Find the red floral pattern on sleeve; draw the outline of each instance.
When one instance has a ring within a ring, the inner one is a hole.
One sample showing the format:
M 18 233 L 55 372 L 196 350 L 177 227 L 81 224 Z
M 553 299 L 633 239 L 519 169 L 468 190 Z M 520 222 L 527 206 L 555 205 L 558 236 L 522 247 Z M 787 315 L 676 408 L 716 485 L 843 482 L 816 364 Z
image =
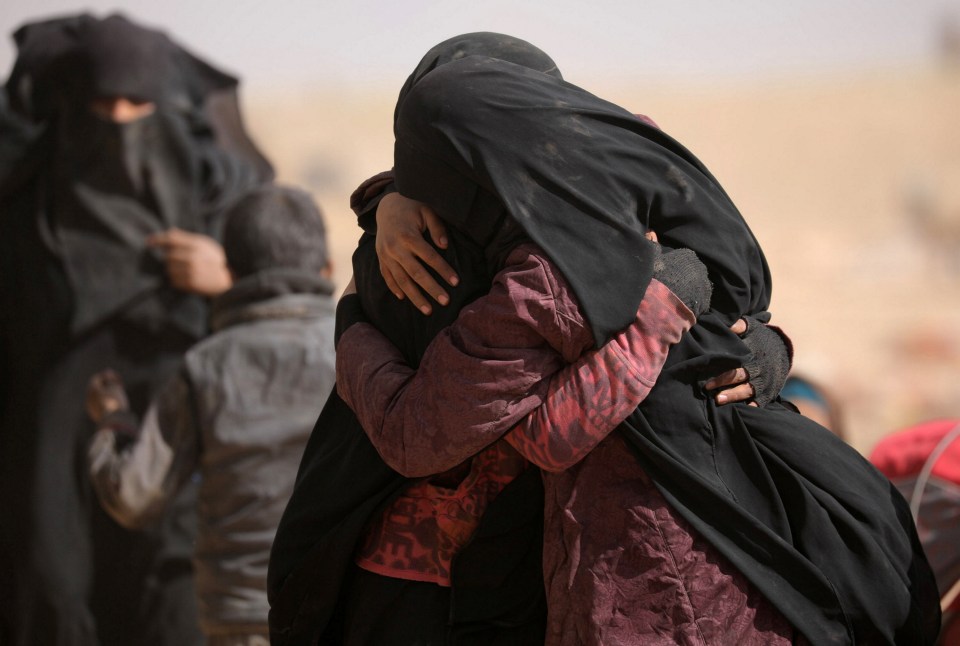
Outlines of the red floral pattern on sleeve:
M 341 339 L 338 355 L 338 388 L 387 463 L 408 476 L 447 469 L 456 455 L 468 458 L 455 468 L 412 484 L 368 526 L 356 558 L 358 566 L 385 576 L 450 585 L 450 566 L 453 556 L 466 544 L 493 498 L 528 465 L 525 458 L 548 470 L 562 470 L 580 460 L 637 406 L 651 388 L 670 348 L 694 322 L 692 313 L 663 285 L 653 280 L 632 324 L 602 348 L 588 352 L 593 337 L 564 278 L 532 247 L 519 251 L 491 294 L 468 308 L 454 326 L 435 341 L 416 372 L 404 364 L 395 349 L 371 325 L 353 325 Z M 520 420 L 504 440 L 496 441 Z
M 423 477 L 451 469 L 501 438 L 504 433 L 544 401 L 550 377 L 593 345 L 593 337 L 568 286 L 535 245 L 522 245 L 511 253 L 506 268 L 499 273 L 490 292 L 464 308 L 454 324 L 439 334 L 431 343 L 416 370 L 405 364 L 399 352 L 375 327 L 361 322 L 348 328 L 341 337 L 337 353 L 337 390 L 345 402 L 353 409 L 371 441 L 389 466 L 407 477 Z
M 467 464 L 467 474 L 458 482 L 453 482 L 463 471 L 459 468 L 412 484 L 377 518 L 368 525 L 356 558 L 357 565 L 371 572 L 397 578 L 435 583 L 442 586 L 451 586 L 451 560 L 469 540 L 491 501 L 518 475 L 527 467 L 527 462 L 505 442 L 499 441 L 472 458 Z
M 669 349 L 696 322 L 692 312 L 660 282 L 652 281 L 639 307 L 634 322 L 602 347 L 587 353 L 579 360 L 560 371 L 552 378 L 544 403 L 520 422 L 504 439 L 530 461 L 546 471 L 562 471 L 582 459 L 638 406 L 653 386 L 666 358 Z

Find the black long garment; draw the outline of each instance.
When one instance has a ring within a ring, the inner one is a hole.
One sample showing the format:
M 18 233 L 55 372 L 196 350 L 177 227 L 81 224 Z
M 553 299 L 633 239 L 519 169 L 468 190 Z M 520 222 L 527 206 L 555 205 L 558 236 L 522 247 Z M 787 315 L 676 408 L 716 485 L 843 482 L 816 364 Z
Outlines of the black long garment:
M 936 587 L 904 501 L 889 483 L 856 452 L 813 423 L 774 404 L 760 410 L 742 406 L 717 407 L 701 387 L 706 376 L 739 363 L 749 352 L 727 326 L 742 315 L 762 313 L 769 303 L 770 276 L 759 245 L 729 197 L 699 161 L 676 141 L 622 109 L 554 77 L 492 58 L 472 55 L 433 69 L 402 95 L 396 118 L 395 175 L 399 192 L 429 204 L 447 221 L 483 237 L 493 224 L 473 204 L 480 196 L 493 195 L 563 271 L 577 295 L 600 343 L 630 320 L 650 277 L 650 258 L 640 238 L 650 227 L 666 246 L 692 248 L 705 263 L 714 286 L 713 307 L 671 352 L 656 388 L 620 429 L 669 501 L 753 582 L 813 644 L 932 643 L 940 623 Z
M 334 391 L 322 411 L 304 453 L 293 494 L 279 526 L 272 549 L 268 577 L 271 641 L 278 646 L 341 643 L 344 595 L 355 548 L 364 526 L 410 482 L 385 465 L 351 410 Z M 539 471 L 531 468 L 515 480 L 491 503 L 475 535 L 454 561 L 450 617 L 450 644 L 528 644 L 542 638 L 545 615 L 541 562 L 543 494 Z M 417 365 L 432 337 L 455 319 L 461 307 L 488 291 L 492 278 L 484 251 L 451 227 L 449 249 L 440 251 L 463 279 L 457 287 L 450 289 L 451 303 L 425 317 L 406 301 L 396 301 L 380 275 L 373 230 L 364 234 L 352 259 L 359 296 L 365 314 L 400 350 L 410 365 Z
M 82 402 L 90 374 L 108 367 L 118 370 L 128 385 L 133 409 L 142 414 L 154 389 L 176 370 L 181 354 L 206 332 L 206 304 L 201 298 L 176 292 L 168 283 L 162 262 L 144 247 L 146 235 L 173 226 L 216 235 L 221 207 L 270 175 L 269 166 L 239 128 L 235 79 L 192 57 L 164 35 L 138 26 L 117 15 L 103 19 L 80 15 L 25 25 L 14 34 L 20 52 L 0 104 L 4 143 L 0 148 L 0 393 L 0 601 L 0 643 L 21 646 L 37 644 L 193 644 L 202 641 L 196 619 L 191 565 L 194 493 L 188 486 L 157 527 L 134 533 L 118 527 L 100 509 L 90 487 L 85 458 L 91 427 Z M 117 124 L 100 120 L 88 113 L 89 101 L 114 94 L 156 103 L 154 114 L 133 123 Z
M 271 556 L 268 580 L 271 640 L 276 645 L 339 644 L 343 610 L 341 603 L 356 543 L 365 524 L 409 482 L 385 465 L 352 412 L 334 391 L 320 416 L 301 462 L 294 493 L 278 529 Z M 538 469 L 530 469 L 512 482 L 490 505 L 471 541 L 453 561 L 449 643 L 456 644 L 528 644 L 542 641 L 545 619 L 541 561 L 543 492 Z M 371 204 L 360 218 L 364 233 L 353 256 L 353 269 L 363 310 L 369 319 L 399 349 L 409 364 L 416 366 L 432 338 L 455 319 L 461 307 L 488 291 L 501 255 L 515 243 L 516 233 L 504 231 L 502 206 L 491 195 L 479 195 L 470 207 L 481 211 L 490 225 L 482 237 L 454 226 L 450 228 L 451 246 L 440 251 L 461 277 L 461 284 L 449 290 L 452 302 L 425 317 L 406 302 L 397 301 L 381 277 L 374 245 L 376 228 Z M 400 96 L 436 67 L 481 52 L 559 77 L 554 60 L 527 42 L 506 35 L 483 32 L 455 37 L 430 49 L 407 80 Z M 364 200 L 356 195 L 358 207 Z

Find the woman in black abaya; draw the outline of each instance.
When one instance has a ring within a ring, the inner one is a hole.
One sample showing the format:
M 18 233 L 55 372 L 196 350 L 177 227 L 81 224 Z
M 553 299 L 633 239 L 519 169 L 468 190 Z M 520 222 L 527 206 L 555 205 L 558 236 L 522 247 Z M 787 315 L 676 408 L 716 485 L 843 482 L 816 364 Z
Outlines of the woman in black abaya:
M 672 351 L 651 396 L 618 429 L 632 453 L 671 506 L 756 586 L 811 643 L 932 643 L 939 621 L 936 588 L 903 499 L 863 458 L 824 429 L 774 402 L 764 407 L 718 407 L 703 391 L 704 370 L 728 367 L 744 360 L 749 352 L 727 326 L 742 316 L 764 318 L 770 292 L 770 277 L 762 252 L 736 208 L 704 166 L 676 141 L 622 109 L 552 76 L 490 57 L 468 56 L 434 69 L 415 82 L 397 106 L 395 172 L 397 191 L 432 207 L 447 223 L 464 230 L 489 231 L 494 222 L 473 206 L 479 195 L 493 195 L 569 279 L 600 344 L 629 321 L 650 279 L 651 261 L 637 240 L 651 228 L 665 246 L 692 248 L 707 266 L 714 285 L 712 308 Z
M 187 53 L 162 33 L 138 26 L 119 15 L 102 18 L 81 15 L 27 24 L 13 34 L 20 53 L 6 85 L 4 128 L 16 129 L 18 144 L 0 147 L 0 359 L 4 367 L 0 391 L 0 566 L 0 640 L 5 644 L 199 644 L 191 579 L 192 491 L 188 491 L 156 528 L 132 533 L 112 523 L 96 504 L 83 465 L 90 428 L 82 407 L 89 375 L 110 365 L 131 385 L 132 405 L 142 411 L 154 388 L 174 370 L 183 351 L 206 334 L 206 302 L 171 287 L 161 258 L 147 248 L 147 237 L 172 227 L 217 236 L 222 206 L 271 175 L 270 167 L 243 131 L 235 97 L 236 80 Z

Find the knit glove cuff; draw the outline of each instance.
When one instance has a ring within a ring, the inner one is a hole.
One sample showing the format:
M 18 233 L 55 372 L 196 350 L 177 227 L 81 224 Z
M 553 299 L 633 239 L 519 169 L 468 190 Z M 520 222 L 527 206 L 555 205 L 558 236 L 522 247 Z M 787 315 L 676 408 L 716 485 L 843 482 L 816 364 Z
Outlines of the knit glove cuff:
M 752 354 L 749 360 L 744 364 L 750 383 L 754 390 L 754 398 L 758 405 L 763 406 L 776 398 L 783 386 L 790 371 L 792 360 L 792 345 L 787 337 L 776 327 L 766 325 L 755 318 L 748 316 L 744 317 L 748 327 L 741 338 Z
M 712 286 L 708 278 L 707 269 L 691 249 L 683 249 L 663 251 L 657 246 L 658 252 L 654 261 L 654 277 L 674 293 L 694 314 L 698 318 L 703 313 L 709 309 L 712 290 Z

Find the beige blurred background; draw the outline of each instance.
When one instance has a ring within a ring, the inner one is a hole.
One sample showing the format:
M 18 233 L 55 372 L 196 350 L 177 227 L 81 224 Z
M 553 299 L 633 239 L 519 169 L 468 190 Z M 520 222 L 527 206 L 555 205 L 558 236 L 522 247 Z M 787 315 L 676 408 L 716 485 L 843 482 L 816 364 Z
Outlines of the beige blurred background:
M 866 454 L 887 431 L 927 419 L 960 414 L 960 2 L 743 2 L 734 9 L 723 3 L 686 0 L 650 7 L 634 2 L 475 3 L 414 1 L 341 3 L 281 1 L 269 6 L 249 0 L 152 3 L 131 0 L 125 4 L 87 3 L 97 14 L 118 8 L 137 20 L 166 29 L 182 43 L 244 79 L 242 94 L 248 125 L 284 181 L 311 189 L 326 213 L 340 287 L 349 280 L 350 255 L 359 233 L 348 207 L 348 195 L 361 180 L 391 165 L 393 100 L 405 76 L 432 44 L 463 31 L 496 30 L 524 37 L 553 55 L 569 80 L 635 112 L 647 114 L 699 156 L 717 176 L 743 212 L 766 252 L 774 277 L 773 320 L 787 331 L 796 346 L 795 369 L 825 385 L 838 400 L 851 444 Z M 6 0 L 0 11 L 0 26 L 8 33 L 28 18 L 82 9 L 57 0 Z M 14 48 L 0 49 L 0 70 L 10 70 Z

